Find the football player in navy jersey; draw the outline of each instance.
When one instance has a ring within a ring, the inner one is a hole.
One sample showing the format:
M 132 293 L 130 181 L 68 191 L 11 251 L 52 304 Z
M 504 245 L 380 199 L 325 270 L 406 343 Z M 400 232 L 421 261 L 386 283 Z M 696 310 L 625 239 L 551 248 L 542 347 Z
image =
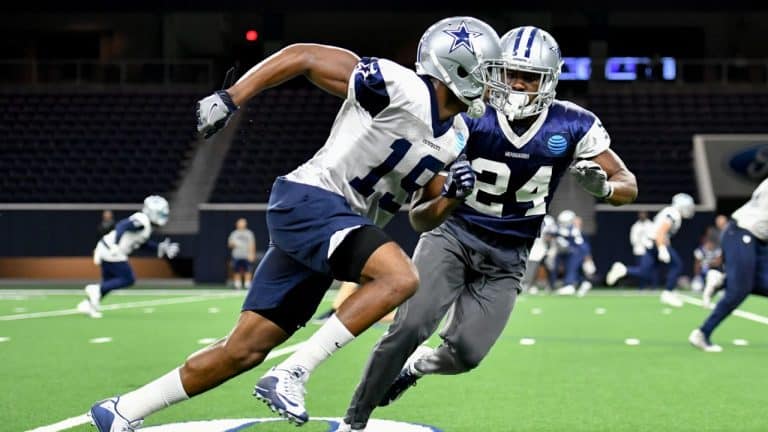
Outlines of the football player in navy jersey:
M 502 36 L 503 55 L 495 61 L 487 112 L 478 119 L 461 116 L 470 132 L 465 153 L 476 176 L 475 188 L 463 203 L 442 198 L 438 184 L 432 184 L 414 195 L 410 212 L 411 224 L 423 233 L 412 256 L 421 277 L 421 287 L 416 294 L 398 308 L 395 321 L 376 346 L 350 404 L 341 430 L 363 430 L 374 408 L 391 403 L 422 376 L 430 374 L 460 374 L 475 368 L 486 355 L 506 325 L 521 286 L 530 247 L 537 237 L 553 193 L 562 175 L 569 169 L 583 188 L 599 199 L 617 205 L 633 202 L 637 193 L 635 177 L 609 147 L 610 139 L 597 116 L 570 102 L 555 100 L 555 91 L 562 62 L 559 46 L 550 34 L 536 27 L 519 27 Z M 441 334 L 444 343 L 433 349 L 421 345 L 436 329 L 450 309 L 449 319 Z
M 423 35 L 418 48 L 416 72 L 386 59 L 361 58 L 349 51 L 325 45 L 295 43 L 254 66 L 233 86 L 198 101 L 198 130 L 208 137 L 223 127 L 237 108 L 259 93 L 301 74 L 325 91 L 345 99 L 323 147 L 308 161 L 275 181 L 271 191 L 266 217 L 271 242 L 254 275 L 237 322 L 227 337 L 187 358 L 182 366 L 132 392 L 96 403 L 89 412 L 100 432 L 134 430 L 147 415 L 211 389 L 261 363 L 272 349 L 281 344 L 310 319 L 333 279 L 356 282 L 361 285 L 302 347 L 268 372 L 257 382 L 253 394 L 282 416 L 300 426 L 310 418 L 305 407 L 305 384 L 312 371 L 330 356 L 413 294 L 420 280 L 410 258 L 382 229 L 411 194 L 436 179 L 447 201 L 458 201 L 473 188 L 474 174 L 459 163 L 448 169 L 453 178 L 445 182 L 436 175 L 457 159 L 465 144 L 466 125 L 456 114 L 469 110 L 473 116 L 483 115 L 488 76 L 484 59 L 500 57 L 500 40 L 494 29 L 482 21 L 471 17 L 449 17 L 434 24 Z

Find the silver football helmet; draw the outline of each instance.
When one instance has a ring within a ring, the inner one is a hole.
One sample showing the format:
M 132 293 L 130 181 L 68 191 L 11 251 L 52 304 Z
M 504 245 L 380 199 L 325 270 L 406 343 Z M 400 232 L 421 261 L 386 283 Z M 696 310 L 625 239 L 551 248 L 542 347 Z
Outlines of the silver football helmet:
M 692 218 L 695 213 L 695 204 L 693 198 L 689 194 L 683 193 L 678 193 L 673 196 L 672 201 L 672 207 L 676 208 L 680 213 L 682 217 L 688 219 Z
M 161 227 L 167 223 L 169 215 L 169 205 L 166 199 L 157 195 L 152 195 L 145 198 L 142 212 L 149 218 L 150 222 Z
M 429 75 L 441 81 L 464 103 L 469 107 L 468 114 L 474 117 L 482 116 L 485 106 L 482 100 L 488 80 L 488 70 L 485 61 L 491 59 L 498 59 L 501 55 L 500 39 L 493 28 L 481 20 L 466 16 L 445 18 L 432 25 L 423 35 L 418 46 L 416 72 L 421 75 Z
M 560 50 L 557 42 L 549 33 L 539 28 L 531 26 L 514 28 L 501 37 L 502 57 L 490 63 L 491 75 L 489 102 L 493 107 L 501 111 L 511 120 L 528 117 L 538 114 L 551 104 L 555 97 L 557 85 L 563 63 Z M 512 83 L 516 73 L 530 73 L 537 74 L 539 82 L 538 90 L 534 92 L 518 91 L 513 88 Z

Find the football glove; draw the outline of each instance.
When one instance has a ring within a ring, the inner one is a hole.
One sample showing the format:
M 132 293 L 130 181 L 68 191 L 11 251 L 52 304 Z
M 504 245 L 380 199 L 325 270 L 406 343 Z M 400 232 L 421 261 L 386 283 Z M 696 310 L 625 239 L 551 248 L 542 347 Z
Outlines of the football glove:
M 464 199 L 472 193 L 475 185 L 476 176 L 465 154 L 463 154 L 451 165 L 442 190 L 441 195 L 449 198 Z
M 171 242 L 170 238 L 165 238 L 162 242 L 158 243 L 157 254 L 158 257 L 161 258 L 165 256 L 171 259 L 175 258 L 178 254 L 180 250 L 179 244 L 176 242 Z
M 671 257 L 668 248 L 664 246 L 658 248 L 658 260 L 664 263 L 668 263 L 671 261 Z
M 570 166 L 569 170 L 581 187 L 594 196 L 601 199 L 606 199 L 613 193 L 612 188 L 608 181 L 607 173 L 603 170 L 599 164 L 588 160 L 581 160 Z
M 238 108 L 234 103 L 228 93 L 224 90 L 219 90 L 213 94 L 204 98 L 197 102 L 196 112 L 198 132 L 203 133 L 204 137 L 208 138 L 224 127 L 228 121 L 230 117 Z

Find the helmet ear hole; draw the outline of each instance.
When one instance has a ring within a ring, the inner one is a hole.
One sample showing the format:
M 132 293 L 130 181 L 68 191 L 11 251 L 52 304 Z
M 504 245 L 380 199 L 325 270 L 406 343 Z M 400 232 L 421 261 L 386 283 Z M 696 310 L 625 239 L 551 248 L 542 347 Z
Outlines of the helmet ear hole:
M 456 72 L 458 77 L 463 78 L 467 78 L 465 77 L 469 76 L 469 73 L 463 66 L 459 66 Z

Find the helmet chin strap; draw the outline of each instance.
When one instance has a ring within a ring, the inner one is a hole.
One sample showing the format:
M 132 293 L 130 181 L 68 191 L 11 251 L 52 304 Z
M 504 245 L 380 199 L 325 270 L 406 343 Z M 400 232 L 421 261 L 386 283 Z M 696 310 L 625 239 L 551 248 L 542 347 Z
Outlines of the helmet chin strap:
M 486 107 L 481 97 L 471 100 L 463 96 L 458 89 L 443 66 L 439 62 L 433 49 L 429 51 L 430 58 L 440 74 L 443 82 L 462 102 L 468 106 L 467 115 L 472 118 L 481 118 L 485 112 Z

